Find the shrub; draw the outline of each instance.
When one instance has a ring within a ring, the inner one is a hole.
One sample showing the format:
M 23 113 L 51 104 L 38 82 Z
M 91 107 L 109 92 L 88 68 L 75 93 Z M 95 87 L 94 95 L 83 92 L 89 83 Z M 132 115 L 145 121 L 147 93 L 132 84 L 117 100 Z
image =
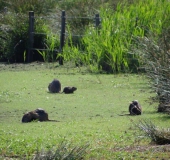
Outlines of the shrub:
M 24 15 L 16 14 L 10 12 L 5 15 L 4 14 L 3 22 L 5 22 L 1 27 L 1 31 L 2 37 L 4 33 L 4 38 L 2 41 L 3 47 L 2 45 L 1 52 L 1 58 L 4 58 L 8 60 L 9 61 L 21 61 L 21 59 L 24 56 L 19 54 L 24 53 L 24 51 L 27 47 L 26 46 L 27 39 L 28 37 L 27 33 L 29 32 L 27 30 L 28 26 L 28 22 Z M 17 44 L 21 39 L 22 41 L 23 42 L 18 45 Z M 21 22 L 22 20 L 22 24 Z
M 39 3 L 39 0 L 29 1 L 24 0 L 24 1 L 20 0 L 10 1 L 10 0 L 5 3 L 7 7 L 7 12 L 2 12 L 0 22 L 1 23 L 0 28 L 0 41 L 2 45 L 0 47 L 0 56 L 1 60 L 7 60 L 11 62 L 22 62 L 26 60 L 27 52 L 29 43 L 28 36 L 28 11 L 32 10 L 36 10 L 35 13 L 35 32 L 40 33 L 45 33 L 47 32 L 47 28 L 50 30 L 49 23 L 47 26 L 47 21 L 39 17 L 50 12 L 52 8 L 54 8 L 55 4 L 53 0 L 49 1 L 44 1 L 44 3 Z M 46 36 L 42 34 L 35 34 L 34 37 L 34 48 L 42 48 L 44 47 L 44 43 L 46 40 Z M 43 60 L 42 56 L 36 51 L 34 51 L 33 58 L 33 60 Z M 18 42 L 22 41 L 23 42 L 19 43 Z
M 152 33 L 144 38 L 138 38 L 136 39 L 139 45 L 137 50 L 134 51 L 139 54 L 143 59 L 145 61 L 145 65 L 144 65 L 146 69 L 148 77 L 150 78 L 152 83 L 151 84 L 152 88 L 156 91 L 158 102 L 159 100 L 158 112 L 170 112 L 170 100 L 169 102 L 170 96 L 170 74 L 169 76 L 170 69 L 169 62 L 170 54 L 169 52 L 170 48 L 169 44 L 170 40 L 169 34 L 170 36 L 170 29 L 168 26 L 162 33 L 157 40 Z
M 108 6 L 103 7 L 100 11 L 101 23 L 101 27 L 97 28 L 97 29 L 93 27 L 94 25 L 92 24 L 88 27 L 82 39 L 84 56 L 79 56 L 83 58 L 82 61 L 89 65 L 92 69 L 99 70 L 103 70 L 109 73 L 114 73 L 123 71 L 128 70 L 128 63 L 130 64 L 131 59 L 133 58 L 137 58 L 136 54 L 130 55 L 128 52 L 131 46 L 132 42 L 132 35 L 134 35 L 143 36 L 144 32 L 142 28 L 138 27 L 139 28 L 136 28 L 135 23 L 135 18 L 137 17 L 133 17 L 132 13 L 134 8 L 132 6 L 132 10 L 130 13 L 129 9 L 125 8 L 122 9 L 122 5 L 118 4 L 116 12 Z M 66 52 L 68 52 L 68 46 L 64 47 L 67 48 Z M 77 47 L 78 50 L 82 48 Z M 72 53 L 74 50 L 70 49 Z M 134 19 L 134 22 L 132 22 L 132 19 Z M 80 51 L 80 55 L 81 53 L 83 51 Z
M 47 151 L 43 151 L 43 150 L 39 152 L 37 150 L 36 156 L 35 154 L 34 160 L 54 160 L 52 159 L 59 160 L 82 160 L 86 154 L 86 150 L 89 145 L 85 145 L 80 147 L 74 147 L 73 149 L 69 149 L 70 146 L 64 143 L 62 143 L 58 146 L 57 150 L 51 149 Z
M 77 34 L 78 32 L 83 34 L 85 26 L 89 25 L 93 19 L 96 12 L 96 8 L 97 10 L 101 4 L 102 3 L 98 0 L 97 1 L 91 0 L 66 0 L 64 1 L 63 1 L 58 4 L 61 9 L 66 11 L 67 16 L 66 14 L 67 23 L 70 27 L 73 33 Z
M 38 52 L 42 57 L 45 62 L 54 62 L 58 57 L 58 49 L 60 45 L 59 38 L 59 36 L 58 35 L 53 33 L 49 33 L 48 29 L 45 33 L 47 34 L 44 39 L 43 46 L 44 44 L 44 48 L 46 48 L 46 50 L 42 50 L 42 51 L 38 49 L 37 50 Z M 40 46 L 39 48 L 41 48 Z
M 154 37 L 153 41 L 157 41 L 159 37 L 163 32 L 163 28 L 167 26 L 169 20 L 168 16 L 169 12 L 169 3 L 166 1 L 153 1 L 155 0 L 149 1 L 148 0 L 142 1 L 128 1 L 128 3 L 118 3 L 115 7 L 111 8 L 105 3 L 100 9 L 101 25 L 100 29 L 97 31 L 93 24 L 89 24 L 85 33 L 85 37 L 84 35 L 82 39 L 83 50 L 81 47 L 74 45 L 74 49 L 66 46 L 64 51 L 72 53 L 71 59 L 77 59 L 78 53 L 82 59 L 81 61 L 88 65 L 93 70 L 103 70 L 110 73 L 130 71 L 135 73 L 141 65 L 147 62 L 145 58 L 139 54 L 136 50 L 140 50 L 139 39 L 143 39 L 144 37 L 150 39 L 150 34 L 154 33 L 153 37 Z M 75 57 L 72 55 L 77 55 Z M 74 50 L 76 54 L 74 54 Z
M 142 120 L 137 126 L 141 132 L 142 131 L 144 134 L 144 135 L 150 138 L 152 142 L 159 145 L 170 144 L 170 133 L 169 129 L 161 129 L 157 127 L 150 121 L 146 120 Z
M 170 4 L 165 1 L 151 1 L 151 3 L 146 5 L 148 6 L 144 8 L 141 9 L 144 10 L 142 11 L 151 9 L 150 10 L 150 14 L 145 14 L 145 16 L 149 18 L 149 19 L 145 21 L 149 24 L 145 24 L 147 27 L 147 31 L 146 29 L 147 35 L 144 37 L 135 36 L 133 39 L 137 45 L 137 47 L 133 47 L 133 51 L 132 52 L 139 55 L 146 69 L 147 73 L 147 74 L 151 80 L 152 84 L 151 83 L 152 88 L 156 91 L 158 100 L 159 101 L 158 112 L 170 112 L 170 74 L 169 75 L 170 69 L 169 61 L 170 57 L 170 25 L 169 27 L 170 20 L 169 16 L 168 16 L 170 12 Z M 144 20 L 143 23 L 145 22 Z
M 6 0 L 6 4 L 10 9 L 12 12 L 17 13 L 21 13 L 19 14 L 23 13 L 24 14 L 29 11 L 35 11 L 37 15 L 42 15 L 43 13 L 43 15 L 48 13 L 54 8 L 57 1 L 55 0 L 48 0 L 50 1 L 44 0 L 33 0 L 29 1 L 25 0 Z

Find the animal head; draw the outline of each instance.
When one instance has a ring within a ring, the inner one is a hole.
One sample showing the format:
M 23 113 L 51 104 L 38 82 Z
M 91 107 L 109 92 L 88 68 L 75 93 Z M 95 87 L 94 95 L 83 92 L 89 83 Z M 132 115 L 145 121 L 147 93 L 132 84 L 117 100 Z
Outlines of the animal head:
M 72 90 L 75 91 L 78 89 L 76 87 L 72 87 Z
M 138 105 L 138 100 L 135 100 L 131 102 L 133 105 Z
M 38 108 L 34 111 L 37 113 L 45 113 L 46 111 L 45 110 L 41 108 Z

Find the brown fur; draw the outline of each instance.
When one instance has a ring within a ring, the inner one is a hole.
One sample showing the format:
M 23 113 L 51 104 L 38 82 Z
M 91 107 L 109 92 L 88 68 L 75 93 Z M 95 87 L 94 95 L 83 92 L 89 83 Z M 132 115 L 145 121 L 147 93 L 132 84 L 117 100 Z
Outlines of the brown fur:
M 49 92 L 54 93 L 59 93 L 61 90 L 61 84 L 59 80 L 55 79 L 50 83 L 49 84 L 48 86 Z
M 75 87 L 65 87 L 63 90 L 64 93 L 67 94 L 73 93 L 73 92 L 77 90 L 77 88 Z
M 136 100 L 135 100 L 131 102 L 129 106 L 129 113 L 131 114 L 119 114 L 119 116 L 126 116 L 129 115 L 127 116 L 134 115 L 141 115 L 142 113 L 142 108 L 138 101 Z
M 40 108 L 37 109 L 33 111 L 27 112 L 27 113 L 23 115 L 22 119 L 22 123 L 26 123 L 36 120 L 41 121 L 39 122 L 46 121 L 56 121 L 57 123 L 57 120 L 49 120 L 48 117 L 48 113 L 44 110 Z
M 136 100 L 135 100 L 131 102 L 129 106 L 129 111 L 130 115 L 141 115 L 142 113 L 142 108 L 138 101 Z

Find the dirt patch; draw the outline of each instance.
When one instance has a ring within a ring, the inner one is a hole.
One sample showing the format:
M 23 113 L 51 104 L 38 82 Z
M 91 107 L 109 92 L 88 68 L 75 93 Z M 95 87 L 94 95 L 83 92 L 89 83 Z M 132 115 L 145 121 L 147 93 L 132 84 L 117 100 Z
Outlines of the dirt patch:
M 170 145 L 148 145 L 148 146 L 146 145 L 144 146 L 128 146 L 120 148 L 121 147 L 115 148 L 113 148 L 113 151 L 119 152 L 118 151 L 122 152 L 120 151 L 131 152 L 143 152 L 147 151 L 156 152 L 170 152 Z
M 52 68 L 59 66 L 59 64 L 55 62 L 56 63 L 49 63 L 34 61 L 36 62 L 28 63 L 14 63 L 10 64 L 6 62 L 0 62 L 0 71 L 17 71 L 28 70 L 32 69 L 30 70 L 38 70 L 47 68 L 51 68 L 54 67 Z

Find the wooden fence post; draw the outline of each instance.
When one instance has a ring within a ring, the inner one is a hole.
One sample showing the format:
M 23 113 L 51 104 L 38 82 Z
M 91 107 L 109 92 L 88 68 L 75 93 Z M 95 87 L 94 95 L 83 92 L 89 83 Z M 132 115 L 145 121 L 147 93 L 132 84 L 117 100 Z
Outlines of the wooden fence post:
M 96 14 L 95 17 L 95 27 L 98 28 L 100 24 L 100 19 L 99 14 Z
M 32 51 L 33 53 L 32 47 L 33 49 L 34 37 L 34 32 L 33 34 L 34 30 L 34 12 L 33 11 L 29 11 L 29 36 L 28 34 L 29 38 L 28 51 L 28 55 L 27 59 L 28 57 L 27 61 L 30 62 L 32 61 L 33 54 Z
M 66 18 L 65 15 L 65 11 L 62 11 L 61 20 L 61 29 L 60 42 L 60 50 L 59 48 L 60 53 L 62 53 L 64 44 L 65 36 L 65 22 Z M 62 65 L 63 65 L 63 58 L 61 55 L 59 59 L 59 64 Z

